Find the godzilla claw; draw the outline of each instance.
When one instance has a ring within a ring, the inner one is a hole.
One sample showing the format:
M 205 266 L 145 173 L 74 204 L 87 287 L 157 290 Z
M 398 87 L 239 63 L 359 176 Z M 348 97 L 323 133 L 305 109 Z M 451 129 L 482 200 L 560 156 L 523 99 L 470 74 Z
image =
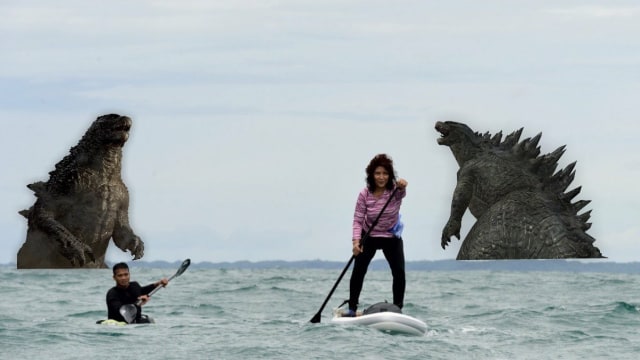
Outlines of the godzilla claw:
M 450 238 L 443 234 L 441 240 L 441 246 L 444 250 L 450 241 Z
M 95 262 L 96 260 L 92 249 L 87 247 L 84 252 L 85 256 L 85 259 L 90 259 L 91 262 Z
M 70 240 L 66 242 L 63 248 L 62 255 L 67 258 L 73 267 L 82 267 L 89 262 L 95 262 L 95 257 L 91 248 L 91 247 L 76 240 Z
M 127 247 L 127 250 L 129 250 L 133 256 L 133 260 L 137 260 L 142 258 L 144 255 L 144 243 L 139 237 L 134 235 L 134 236 L 129 247 Z
M 451 241 L 450 237 L 454 236 L 460 240 L 460 222 L 456 220 L 451 220 L 450 218 L 442 232 L 441 245 L 444 250 L 449 243 Z

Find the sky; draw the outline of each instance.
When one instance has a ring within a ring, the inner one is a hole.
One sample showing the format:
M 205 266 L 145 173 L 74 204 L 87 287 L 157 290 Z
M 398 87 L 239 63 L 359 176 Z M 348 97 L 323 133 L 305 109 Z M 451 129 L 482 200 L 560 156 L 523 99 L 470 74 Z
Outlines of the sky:
M 0 263 L 13 262 L 26 236 L 27 222 L 18 212 L 36 201 L 27 184 L 48 179 L 48 174 L 78 141 L 96 117 L 113 112 L 133 118 L 133 127 L 124 151 L 123 178 L 130 192 L 130 223 L 145 243 L 145 260 L 239 261 L 284 260 L 348 260 L 351 255 L 351 224 L 357 194 L 365 185 L 365 167 L 375 154 L 386 153 L 393 158 L 397 175 L 409 182 L 402 208 L 406 260 L 454 259 L 462 242 L 455 239 L 445 251 L 440 246 L 441 232 L 447 220 L 458 167 L 449 149 L 437 145 L 436 121 L 452 120 L 466 123 L 475 131 L 507 134 L 523 127 L 522 139 L 542 133 L 542 154 L 567 145 L 560 167 L 577 160 L 574 187 L 583 186 L 576 200 L 592 200 L 584 211 L 592 210 L 590 235 L 610 262 L 639 261 L 640 137 L 640 5 L 635 1 L 567 1 L 563 0 L 477 1 L 278 0 L 84 1 L 5 0 L 0 2 L 0 127 Z M 106 260 L 127 261 L 132 257 L 111 245 Z M 468 211 L 463 218 L 462 237 L 476 221 Z

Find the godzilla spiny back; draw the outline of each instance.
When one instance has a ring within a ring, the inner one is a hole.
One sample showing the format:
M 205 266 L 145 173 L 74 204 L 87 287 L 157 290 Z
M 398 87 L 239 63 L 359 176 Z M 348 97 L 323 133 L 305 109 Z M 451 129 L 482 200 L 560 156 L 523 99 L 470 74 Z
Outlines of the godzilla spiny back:
M 436 130 L 442 133 L 438 143 L 452 148 L 457 145 L 475 148 L 475 157 L 481 156 L 490 152 L 503 159 L 517 163 L 538 180 L 540 190 L 555 195 L 560 201 L 565 209 L 571 211 L 581 222 L 580 226 L 584 231 L 590 228 L 591 224 L 586 222 L 590 219 L 590 211 L 578 216 L 579 211 L 589 204 L 591 200 L 581 200 L 571 204 L 571 200 L 581 192 L 581 187 L 565 192 L 574 179 L 576 162 L 571 163 L 563 169 L 556 172 L 559 160 L 565 152 L 565 146 L 560 146 L 551 153 L 540 155 L 540 149 L 539 142 L 543 133 L 539 133 L 534 137 L 520 140 L 524 128 L 515 131 L 508 135 L 502 140 L 503 135 L 501 131 L 493 135 L 488 132 L 484 133 L 474 132 L 465 124 L 449 121 L 436 123 Z
M 501 142 L 502 133 L 500 132 L 491 138 L 491 133 L 485 133 L 482 137 L 482 143 L 489 149 L 498 149 L 512 158 L 524 164 L 529 171 L 538 177 L 546 190 L 559 195 L 564 193 L 575 177 L 575 172 L 574 170 L 576 162 L 570 164 L 562 170 L 554 173 L 558 165 L 559 160 L 565 152 L 565 145 L 561 146 L 550 153 L 539 156 L 540 152 L 540 147 L 538 144 L 543 133 L 539 133 L 534 137 L 525 139 L 519 142 L 523 128 L 511 133 Z
M 97 118 L 85 133 L 77 145 L 71 148 L 68 155 L 55 165 L 55 169 L 49 173 L 51 179 L 46 183 L 47 190 L 53 193 L 66 193 L 76 184 L 84 169 L 92 167 L 101 168 L 109 168 L 108 170 L 119 174 L 122 154 L 121 150 L 128 139 L 132 121 L 129 117 L 116 114 L 108 114 Z

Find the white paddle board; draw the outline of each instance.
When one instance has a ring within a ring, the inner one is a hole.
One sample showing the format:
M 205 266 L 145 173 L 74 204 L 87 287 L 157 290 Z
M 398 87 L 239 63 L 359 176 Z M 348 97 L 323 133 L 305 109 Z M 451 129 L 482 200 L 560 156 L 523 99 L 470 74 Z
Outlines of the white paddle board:
M 394 312 L 380 312 L 369 314 L 363 314 L 359 313 L 354 317 L 346 317 L 342 316 L 342 310 L 336 309 L 330 323 L 344 325 L 360 325 L 369 326 L 382 331 L 394 332 L 415 335 L 424 335 L 427 328 L 427 324 L 420 320 L 405 314 Z

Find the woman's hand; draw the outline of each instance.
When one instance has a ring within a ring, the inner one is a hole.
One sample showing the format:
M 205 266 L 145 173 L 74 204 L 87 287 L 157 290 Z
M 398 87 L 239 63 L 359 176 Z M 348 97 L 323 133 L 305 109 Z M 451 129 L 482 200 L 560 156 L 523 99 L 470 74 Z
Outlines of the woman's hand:
M 352 240 L 353 248 L 352 250 L 353 256 L 358 256 L 362 251 L 362 249 L 360 245 L 360 240 L 358 239 L 354 239 Z
M 397 180 L 396 184 L 397 188 L 401 190 L 406 188 L 408 184 L 408 182 L 404 179 L 401 178 Z

